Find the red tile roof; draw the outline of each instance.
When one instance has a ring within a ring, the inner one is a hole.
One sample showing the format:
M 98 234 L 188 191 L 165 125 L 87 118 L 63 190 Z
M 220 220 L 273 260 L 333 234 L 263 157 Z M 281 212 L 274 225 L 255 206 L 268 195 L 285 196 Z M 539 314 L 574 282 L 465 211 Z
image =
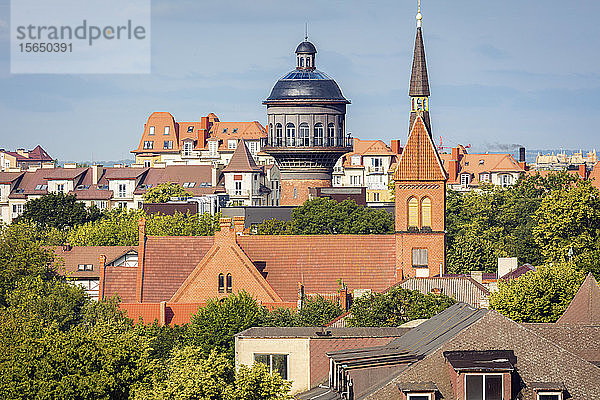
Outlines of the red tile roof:
M 297 301 L 298 283 L 304 283 L 305 292 L 326 294 L 336 292 L 340 286 L 338 280 L 343 280 L 350 290 L 368 288 L 374 291 L 383 291 L 395 282 L 395 235 L 299 235 L 283 236 L 238 236 L 238 243 L 251 260 L 255 263 L 261 261 L 267 263 L 264 270 L 267 274 L 266 279 L 284 301 Z
M 146 249 L 143 288 L 143 302 L 153 302 L 168 301 L 200 262 L 204 256 L 212 246 L 214 242 L 214 236 L 182 237 L 156 237 L 148 236 L 146 243 Z M 130 283 L 135 293 L 135 278 Z
M 129 267 L 108 267 L 105 269 L 104 288 L 104 298 L 107 299 L 117 296 L 125 303 L 136 303 L 135 293 L 136 287 L 137 268 Z
M 16 180 L 23 176 L 24 172 L 0 172 L 0 184 L 10 184 Z
M 397 168 L 394 174 L 393 179 L 397 181 L 438 181 L 446 179 L 446 175 L 437 151 L 430 137 L 422 118 L 417 115 L 406 145 L 400 157 Z
M 67 276 L 74 277 L 99 277 L 100 264 L 99 257 L 104 254 L 107 258 L 107 264 L 112 262 L 130 251 L 137 251 L 137 247 L 129 246 L 73 246 L 71 250 L 65 251 L 63 246 L 52 246 L 51 249 L 54 252 L 56 259 L 60 264 L 59 272 Z M 93 264 L 93 271 L 78 271 L 79 264 Z
M 139 186 L 135 190 L 134 194 L 143 194 L 159 184 L 169 182 L 181 185 L 185 183 L 195 183 L 194 187 L 186 187 L 185 190 L 195 195 L 211 194 L 215 192 L 215 187 L 211 186 L 212 182 L 212 167 L 209 165 L 170 165 L 163 168 L 151 168 Z M 150 187 L 146 186 L 142 187 L 141 185 L 153 185 Z
M 150 168 L 137 168 L 125 167 L 123 168 L 106 168 L 103 179 L 110 180 L 129 180 L 138 178 L 147 172 Z
M 467 173 L 472 176 L 472 183 L 479 183 L 480 174 L 485 173 L 516 172 L 526 172 L 518 163 L 511 154 L 471 154 L 461 153 L 458 165 L 456 179 L 452 179 L 451 175 L 447 183 L 454 184 L 460 183 L 460 174 Z M 440 159 L 442 160 L 444 168 L 448 168 L 449 163 L 452 158 L 452 154 L 440 154 Z
M 590 272 L 566 310 L 556 323 L 560 324 L 600 324 L 600 288 L 593 275 Z

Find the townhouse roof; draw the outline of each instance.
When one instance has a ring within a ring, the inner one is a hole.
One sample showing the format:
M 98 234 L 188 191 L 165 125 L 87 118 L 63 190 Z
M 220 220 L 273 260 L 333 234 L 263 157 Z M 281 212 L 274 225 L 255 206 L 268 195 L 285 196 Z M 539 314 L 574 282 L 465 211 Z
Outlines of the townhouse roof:
M 236 149 L 231 159 L 228 164 L 223 170 L 224 173 L 229 172 L 263 172 L 262 168 L 257 166 L 253 157 L 246 145 L 244 140 L 241 140 L 238 144 Z
M 212 185 L 212 165 L 169 165 L 162 168 L 150 168 L 144 178 L 135 190 L 133 194 L 143 194 L 159 184 L 168 182 L 172 183 L 176 183 L 182 186 L 185 184 L 184 189 L 196 196 L 215 193 L 215 189 Z
M 356 155 L 365 156 L 392 156 L 395 158 L 396 154 L 381 140 L 361 140 L 357 138 L 353 138 L 353 151 L 345 154 L 343 161 L 344 168 L 364 168 L 361 160 L 361 165 L 352 165 L 351 158 Z
M 41 168 L 33 172 L 24 172 L 21 179 L 9 195 L 9 198 L 14 199 L 25 199 L 30 195 L 44 195 L 48 193 L 47 186 L 49 180 L 73 180 L 76 186 L 78 182 L 75 180 L 81 177 L 87 170 L 87 168 L 61 168 L 45 169 Z
M 17 152 L 7 151 L 3 151 L 6 153 L 14 157 L 18 161 L 42 162 L 50 162 L 54 161 L 43 148 L 39 144 L 33 149 L 28 152 L 27 156 L 20 154 Z
M 410 330 L 410 328 L 394 327 L 346 327 L 336 328 L 306 327 L 255 327 L 244 330 L 234 336 L 243 338 L 331 338 L 341 338 L 386 337 L 398 337 L 403 335 Z
M 449 176 L 448 184 L 453 184 L 460 183 L 460 174 L 468 174 L 473 177 L 471 183 L 480 183 L 480 174 L 485 173 L 520 172 L 526 172 L 518 163 L 511 154 L 470 154 L 461 152 L 460 157 L 458 161 L 458 165 L 456 178 Z M 452 154 L 440 154 L 440 158 L 445 169 L 447 170 L 449 163 L 453 158 Z
M 222 140 L 235 139 L 256 140 L 267 137 L 267 131 L 258 121 L 244 122 L 219 122 L 214 123 L 209 132 L 210 135 L 209 140 L 216 140 L 214 139 Z
M 136 179 L 147 173 L 150 168 L 139 168 L 125 167 L 123 168 L 106 168 L 103 179 L 110 180 L 131 180 Z
M 437 151 L 429 133 L 421 116 L 418 114 L 413 125 L 406 145 L 400 157 L 393 179 L 397 181 L 442 181 L 446 179 L 446 173 L 443 167 Z
M 80 167 L 78 168 L 51 168 L 38 170 L 35 172 L 42 171 L 41 175 L 44 179 L 49 180 L 71 180 L 75 179 L 83 174 L 87 171 L 87 167 Z
M 75 278 L 90 277 L 99 277 L 100 261 L 100 256 L 105 255 L 107 264 L 111 263 L 122 256 L 132 251 L 137 252 L 137 246 L 75 246 L 71 247 L 59 246 L 51 246 L 50 249 L 55 253 L 55 259 L 59 261 L 59 272 L 64 275 Z M 79 271 L 78 268 L 80 264 L 92 264 L 93 268 L 91 271 Z
M 243 252 L 265 278 L 267 283 L 284 302 L 296 302 L 298 297 L 297 291 L 299 282 L 303 284 L 307 294 L 329 294 L 338 292 L 340 278 L 349 287 L 354 289 L 367 288 L 380 292 L 392 285 L 395 279 L 395 241 L 393 235 L 279 235 L 275 236 L 259 235 L 237 235 L 237 243 Z M 203 259 L 215 242 L 214 236 L 182 237 L 161 237 L 147 236 L 143 288 L 143 302 L 157 302 L 170 300 Z M 121 290 L 135 293 L 135 280 L 120 282 L 114 290 Z M 117 292 L 112 292 L 107 288 L 106 295 L 110 297 Z
M 600 324 L 600 288 L 592 273 L 589 273 L 573 299 L 561 317 L 558 319 L 557 324 Z
M 465 276 L 445 277 L 436 277 L 420 278 L 412 277 L 398 283 L 393 286 L 399 286 L 405 289 L 416 290 L 424 294 L 431 293 L 438 290 L 443 294 L 453 298 L 459 302 L 466 303 L 474 307 L 478 307 L 482 306 L 482 300 L 487 299 L 490 294 L 489 290 L 484 286 L 470 277 Z
M 106 189 L 102 189 L 97 185 L 79 185 L 73 190 L 69 191 L 69 193 L 74 195 L 80 200 L 110 200 L 113 196 L 113 191 Z
M 432 351 L 425 357 L 405 368 L 399 368 L 383 382 L 375 385 L 356 399 L 398 399 L 398 387 L 410 382 L 434 382 L 442 398 L 453 398 L 454 394 L 452 374 L 446 363 L 444 353 L 455 351 L 484 352 L 508 350 L 513 352 L 515 357 L 514 367 L 522 384 L 519 389 L 511 394 L 511 398 L 533 398 L 540 385 L 552 385 L 558 382 L 562 383 L 573 400 L 583 400 L 600 396 L 600 387 L 596 384 L 600 378 L 600 368 L 577 355 L 563 348 L 558 344 L 539 335 L 534 331 L 507 318 L 494 311 L 486 311 L 483 315 Z M 398 340 L 414 333 L 417 327 Z
M 26 172 L 0 172 L 0 184 L 10 184 L 22 177 L 25 173 Z
M 600 361 L 600 324 L 589 325 L 585 325 L 578 323 L 572 324 L 568 323 L 522 323 L 523 326 L 539 335 L 555 343 L 561 347 L 597 365 Z

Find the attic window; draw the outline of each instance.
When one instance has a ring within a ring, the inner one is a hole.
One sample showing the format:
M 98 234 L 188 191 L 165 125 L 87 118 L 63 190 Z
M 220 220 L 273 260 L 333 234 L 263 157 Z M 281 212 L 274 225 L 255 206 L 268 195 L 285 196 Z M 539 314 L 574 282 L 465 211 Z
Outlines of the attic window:
M 184 182 L 182 186 L 184 188 L 191 188 L 195 187 L 196 183 L 197 182 Z
M 484 164 L 484 160 L 482 159 L 480 160 L 479 161 L 479 165 L 483 165 Z
M 235 140 L 228 140 L 228 149 L 236 149 L 237 145 L 237 141 Z
M 469 165 L 469 162 L 467 161 L 466 160 L 465 165 Z
M 433 400 L 432 395 L 431 393 L 407 393 L 407 400 Z
M 562 393 L 560 392 L 539 392 L 538 391 L 536 400 L 562 400 L 563 398 Z
M 79 190 L 85 190 L 90 188 L 90 185 L 78 185 L 76 189 Z
M 223 131 L 223 133 L 227 133 L 227 128 L 224 128 Z
M 193 133 L 194 129 L 194 126 L 188 126 L 187 132 L 189 133 Z
M 38 184 L 37 186 L 36 184 L 35 190 L 45 190 L 47 189 L 47 185 L 45 184 Z
M 91 264 L 79 264 L 78 267 L 78 271 L 93 271 L 93 265 Z
M 233 131 L 233 133 L 237 133 L 238 132 L 238 128 L 234 128 Z
M 502 400 L 503 378 L 501 374 L 465 374 L 466 400 Z

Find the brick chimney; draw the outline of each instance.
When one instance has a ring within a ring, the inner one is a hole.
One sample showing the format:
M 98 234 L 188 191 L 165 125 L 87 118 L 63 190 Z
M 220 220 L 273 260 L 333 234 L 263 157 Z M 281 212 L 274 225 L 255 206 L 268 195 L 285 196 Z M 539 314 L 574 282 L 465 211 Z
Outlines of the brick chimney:
M 143 298 L 143 286 L 144 270 L 145 258 L 146 236 L 145 229 L 146 231 L 146 222 L 145 218 L 141 218 L 138 223 L 139 242 L 138 245 L 138 262 L 136 282 L 136 294 L 135 299 L 141 303 Z
M 343 289 L 339 291 L 339 293 L 340 307 L 343 309 L 341 310 L 347 311 L 349 307 L 348 300 L 348 291 L 347 287 L 344 287 Z
M 100 171 L 102 171 L 103 166 L 101 165 L 93 165 L 89 168 L 91 168 L 92 178 L 92 183 L 93 185 L 97 185 L 100 177 Z
M 391 146 L 390 144 L 391 151 L 398 155 L 400 155 L 401 154 L 403 149 L 402 148 L 400 140 L 391 140 Z
M 234 232 L 238 235 L 242 235 L 244 230 L 245 222 L 245 217 L 243 216 L 234 216 L 233 218 Z
M 165 326 L 166 324 L 166 309 L 167 305 L 166 301 L 161 301 L 159 305 L 159 321 L 158 321 L 160 326 Z
M 99 258 L 99 272 L 98 301 L 100 301 L 104 300 L 104 287 L 105 277 L 106 259 L 106 255 L 100 255 Z
M 586 179 L 587 175 L 586 165 L 584 164 L 578 166 L 578 173 L 581 179 Z

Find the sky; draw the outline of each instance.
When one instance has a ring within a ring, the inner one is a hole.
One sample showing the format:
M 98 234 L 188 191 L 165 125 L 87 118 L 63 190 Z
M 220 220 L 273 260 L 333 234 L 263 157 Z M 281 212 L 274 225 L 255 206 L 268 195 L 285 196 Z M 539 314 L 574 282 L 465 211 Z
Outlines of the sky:
M 137 148 L 145 121 L 153 111 L 169 111 L 177 121 L 196 121 L 213 111 L 222 121 L 266 121 L 266 110 L 263 104 L 276 80 L 295 67 L 294 49 L 303 38 L 307 21 L 309 38 L 317 47 L 317 68 L 334 78 L 352 104 L 347 107 L 347 128 L 355 138 L 389 140 L 407 138 L 409 105 L 408 88 L 416 25 L 416 0 L 375 1 L 201 0 L 152 0 L 151 74 L 10 74 L 10 0 L 0 1 L 0 149 L 32 148 L 39 144 L 58 160 L 113 160 L 132 158 L 130 151 Z M 530 149 L 595 149 L 600 121 L 600 26 L 597 22 L 600 4 L 597 0 L 560 1 L 556 0 L 501 1 L 461 0 L 422 0 L 423 30 L 431 90 L 430 105 L 433 134 L 437 144 L 441 137 L 445 146 L 472 145 L 472 151 L 512 151 L 520 145 Z

